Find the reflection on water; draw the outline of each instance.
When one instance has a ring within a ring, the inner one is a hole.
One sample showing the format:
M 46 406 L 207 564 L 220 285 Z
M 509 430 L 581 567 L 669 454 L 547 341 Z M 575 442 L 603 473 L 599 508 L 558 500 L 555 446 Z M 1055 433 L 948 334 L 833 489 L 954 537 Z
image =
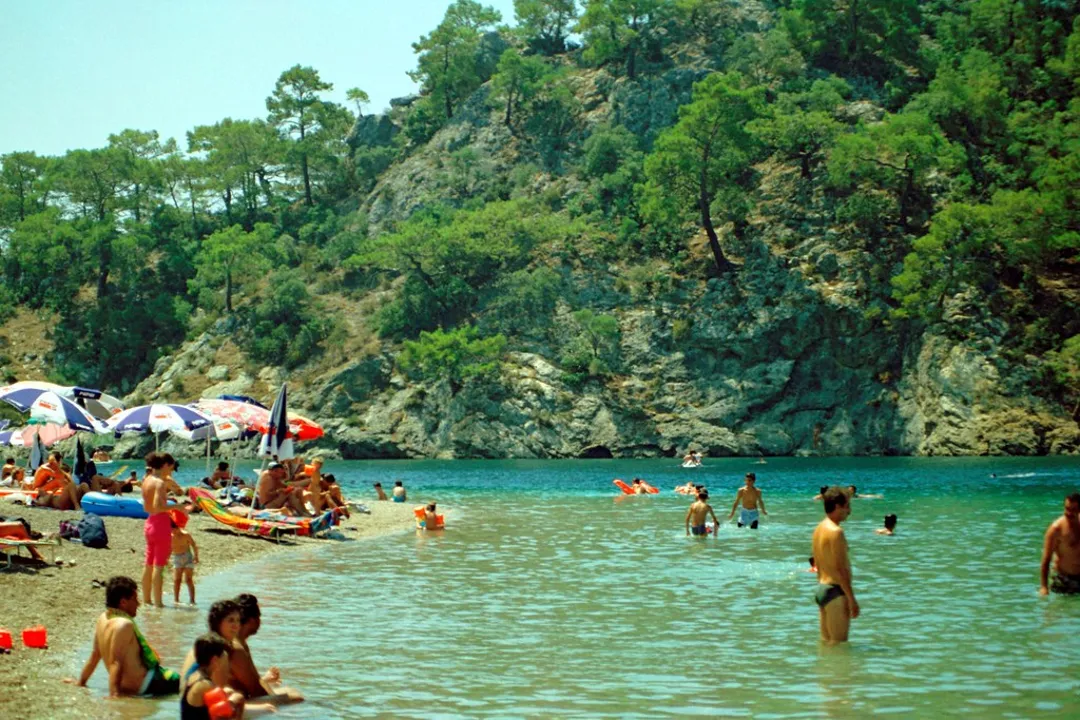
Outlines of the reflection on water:
M 200 598 L 214 599 L 253 589 L 264 606 L 264 631 L 251 643 L 260 666 L 278 665 L 287 683 L 302 689 L 313 702 L 280 712 L 281 717 L 657 717 L 670 715 L 853 718 L 879 713 L 984 717 L 1076 717 L 1080 709 L 1080 600 L 1036 597 L 1037 569 L 1043 531 L 1077 481 L 1077 462 L 772 461 L 764 468 L 731 461 L 693 472 L 711 487 L 718 516 L 725 518 L 743 470 L 756 469 L 771 512 L 757 532 L 724 524 L 717 539 L 686 539 L 682 522 L 688 500 L 669 491 L 687 477 L 667 464 L 537 463 L 350 464 L 344 474 L 356 483 L 405 477 L 417 501 L 433 496 L 450 508 L 446 533 L 349 542 L 251 564 L 200 583 Z M 885 500 L 857 501 L 847 526 L 862 614 L 854 623 L 849 647 L 819 648 L 812 574 L 804 572 L 812 529 L 822 510 L 808 498 L 826 481 L 849 478 L 867 492 L 884 492 Z M 178 660 L 204 626 L 205 614 L 166 610 L 139 614 L 144 630 L 166 658 Z M 666 493 L 614 503 L 610 477 L 646 475 Z M 873 535 L 886 511 L 900 515 L 897 537 Z M 175 716 L 176 700 L 160 705 L 160 717 Z M 990 480 L 992 469 L 1018 477 Z

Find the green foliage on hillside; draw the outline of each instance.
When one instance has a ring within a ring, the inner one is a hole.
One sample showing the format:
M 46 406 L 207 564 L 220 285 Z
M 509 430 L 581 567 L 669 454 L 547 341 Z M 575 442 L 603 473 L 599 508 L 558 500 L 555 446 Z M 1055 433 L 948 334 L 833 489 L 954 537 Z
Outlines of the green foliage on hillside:
M 18 304 L 57 312 L 55 372 L 78 382 L 130 386 L 167 350 L 220 319 L 233 327 L 252 361 L 295 367 L 314 360 L 344 330 L 321 296 L 365 305 L 364 323 L 391 347 L 402 342 L 401 367 L 427 378 L 442 374 L 459 383 L 509 349 L 540 351 L 578 379 L 618 372 L 619 302 L 646 303 L 671 289 L 673 276 L 699 281 L 727 273 L 736 282 L 747 251 L 783 252 L 807 238 L 836 238 L 838 252 L 863 253 L 871 269 L 861 281 L 887 332 L 911 339 L 929 325 L 962 338 L 983 328 L 953 308 L 961 297 L 1005 324 L 1006 355 L 1040 362 L 1045 393 L 1073 406 L 1080 400 L 1075 374 L 1080 220 L 1080 3 L 995 0 L 919 3 L 909 0 L 796 0 L 744 4 L 734 0 L 515 0 L 513 28 L 482 2 L 455 0 L 438 25 L 415 42 L 420 95 L 379 116 L 364 115 L 367 93 L 353 86 L 346 107 L 328 100 L 333 85 L 310 66 L 289 67 L 268 91 L 266 117 L 221 120 L 189 131 L 185 149 L 151 131 L 120 130 L 103 146 L 46 158 L 22 151 L 0 157 L 0 309 Z M 417 196 L 397 205 L 394 195 L 415 180 Z M 691 342 L 688 321 L 679 318 L 672 331 Z M 709 268 L 697 254 L 699 238 L 709 243 Z

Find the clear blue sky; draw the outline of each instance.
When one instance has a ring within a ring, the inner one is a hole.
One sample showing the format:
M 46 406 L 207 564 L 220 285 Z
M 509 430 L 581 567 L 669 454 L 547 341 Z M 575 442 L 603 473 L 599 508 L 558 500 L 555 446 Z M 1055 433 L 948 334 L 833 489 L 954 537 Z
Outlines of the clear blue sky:
M 370 113 L 386 108 L 390 99 L 416 91 L 406 72 L 416 67 L 411 44 L 439 24 L 451 0 L 87 0 L 0 0 L 0 154 L 22 149 L 53 156 L 74 148 L 103 147 L 109 134 L 128 128 L 158 131 L 186 148 L 186 130 L 226 118 L 265 117 L 265 102 L 280 72 L 298 63 L 316 68 L 324 80 L 335 84 L 329 99 L 344 102 L 346 89 L 359 86 L 371 95 Z M 513 0 L 483 0 L 503 13 L 503 22 L 513 24 Z

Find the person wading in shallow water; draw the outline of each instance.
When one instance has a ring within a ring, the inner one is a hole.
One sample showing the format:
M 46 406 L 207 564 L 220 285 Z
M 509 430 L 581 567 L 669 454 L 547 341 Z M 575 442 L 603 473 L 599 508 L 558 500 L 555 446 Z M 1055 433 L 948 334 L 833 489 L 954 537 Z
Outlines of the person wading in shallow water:
M 1046 595 L 1051 591 L 1058 594 L 1076 595 L 1080 593 L 1080 493 L 1072 493 L 1065 499 L 1063 515 L 1051 524 L 1045 534 L 1044 548 L 1040 570 L 1040 595 Z M 1053 579 L 1049 578 L 1051 563 L 1055 558 Z
M 850 501 L 845 489 L 831 486 L 824 494 L 823 501 L 826 516 L 815 529 L 812 538 L 812 556 L 817 564 L 819 583 L 814 597 L 819 609 L 820 632 L 822 640 L 829 645 L 848 641 L 850 620 L 859 617 L 860 609 L 853 591 L 847 541 L 840 524 L 851 515 Z

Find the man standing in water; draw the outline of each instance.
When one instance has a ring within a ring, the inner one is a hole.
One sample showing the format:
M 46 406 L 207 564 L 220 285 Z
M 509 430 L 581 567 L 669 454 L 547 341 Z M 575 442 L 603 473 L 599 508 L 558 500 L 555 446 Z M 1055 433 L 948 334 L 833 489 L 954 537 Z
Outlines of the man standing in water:
M 1058 594 L 1075 595 L 1080 594 L 1080 493 L 1074 492 L 1065 499 L 1063 515 L 1054 521 L 1049 527 L 1046 533 L 1040 571 L 1040 595 L 1046 595 L 1051 591 Z M 1051 562 L 1055 557 L 1054 574 L 1051 582 L 1049 576 Z
M 814 596 L 818 606 L 821 638 L 827 644 L 847 642 L 850 620 L 858 617 L 860 609 L 853 592 L 847 541 L 840 525 L 851 513 L 849 498 L 845 490 L 834 486 L 824 493 L 823 501 L 826 517 L 815 529 L 812 539 L 812 556 L 817 564 L 819 583 Z
M 707 491 L 702 490 L 697 496 L 696 500 L 689 508 L 685 520 L 686 534 L 690 536 L 691 532 L 695 536 L 705 536 L 709 533 L 706 524 L 706 516 L 711 514 L 714 525 L 714 534 L 718 526 L 718 522 L 711 506 L 707 503 L 708 495 Z
M 745 486 L 739 489 L 728 520 L 733 518 L 737 508 L 742 504 L 737 527 L 743 527 L 747 525 L 752 529 L 758 529 L 758 508 L 763 515 L 767 515 L 764 504 L 761 490 L 755 487 L 756 481 L 756 473 L 750 472 L 745 475 Z

